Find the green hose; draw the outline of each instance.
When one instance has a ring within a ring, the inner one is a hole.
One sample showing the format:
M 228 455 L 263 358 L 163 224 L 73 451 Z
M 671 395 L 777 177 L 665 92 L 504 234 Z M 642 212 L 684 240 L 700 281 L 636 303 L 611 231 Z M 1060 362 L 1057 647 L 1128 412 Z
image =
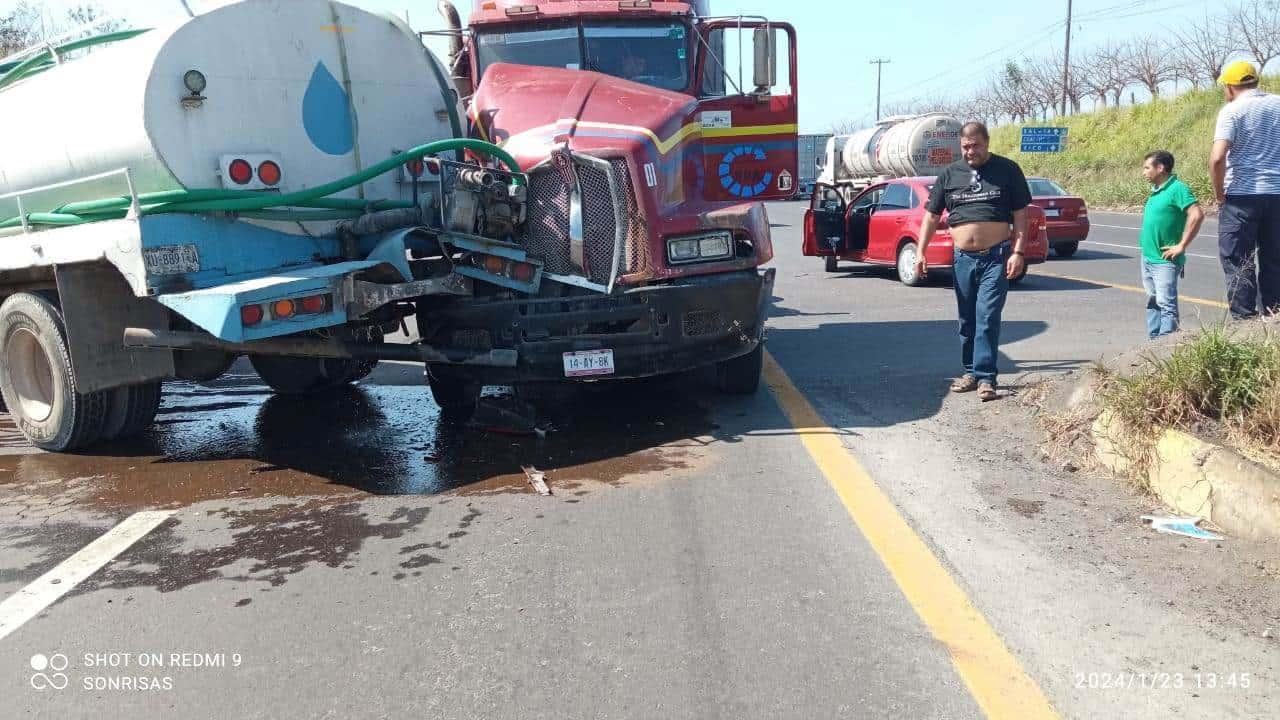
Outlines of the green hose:
M 54 52 L 59 55 L 103 44 L 125 40 L 138 36 L 151 30 L 147 28 L 118 31 L 89 37 L 56 46 L 52 52 L 47 48 L 26 59 L 9 66 L 0 75 L 0 89 L 55 66 Z
M 513 172 L 517 183 L 523 183 L 518 164 L 510 154 L 494 144 L 469 138 L 454 138 L 424 144 L 388 158 L 358 173 L 306 190 L 282 194 L 240 190 L 200 189 L 164 191 L 139 195 L 138 199 L 142 215 L 171 213 L 228 212 L 244 213 L 279 208 L 296 208 L 334 210 L 353 212 L 409 207 L 410 203 L 403 201 L 382 200 L 373 202 L 352 198 L 332 198 L 328 196 L 372 179 L 409 161 L 452 150 L 467 149 L 499 159 Z M 131 204 L 128 196 L 65 204 L 50 213 L 29 213 L 27 219 L 28 224 L 51 225 L 71 225 L 124 217 Z M 0 230 L 23 225 L 21 216 L 0 221 Z

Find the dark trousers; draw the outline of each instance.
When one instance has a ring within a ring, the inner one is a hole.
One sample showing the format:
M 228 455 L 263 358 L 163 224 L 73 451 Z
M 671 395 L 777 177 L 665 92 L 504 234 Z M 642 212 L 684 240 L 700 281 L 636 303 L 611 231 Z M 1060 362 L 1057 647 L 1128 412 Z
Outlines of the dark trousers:
M 953 259 L 954 288 L 957 301 L 962 348 L 962 361 L 965 373 L 983 381 L 997 384 L 997 367 L 1001 317 L 1009 286 L 1005 273 L 1005 265 L 1011 251 L 1011 244 L 1007 241 L 981 253 L 973 253 L 955 249 Z
M 1219 252 L 1226 283 L 1228 301 L 1233 319 L 1244 319 L 1258 315 L 1259 310 L 1265 313 L 1280 312 L 1280 195 L 1228 195 L 1219 215 Z

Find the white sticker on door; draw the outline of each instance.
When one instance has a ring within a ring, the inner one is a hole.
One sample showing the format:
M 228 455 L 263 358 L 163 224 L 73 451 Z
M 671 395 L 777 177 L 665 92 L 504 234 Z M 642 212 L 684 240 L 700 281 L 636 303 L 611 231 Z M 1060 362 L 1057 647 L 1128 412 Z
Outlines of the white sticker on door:
M 700 114 L 701 127 L 705 129 L 714 128 L 732 128 L 732 115 L 731 111 L 705 111 Z
M 790 172 L 784 169 L 779 175 L 777 184 L 780 191 L 786 192 L 792 190 L 792 176 Z

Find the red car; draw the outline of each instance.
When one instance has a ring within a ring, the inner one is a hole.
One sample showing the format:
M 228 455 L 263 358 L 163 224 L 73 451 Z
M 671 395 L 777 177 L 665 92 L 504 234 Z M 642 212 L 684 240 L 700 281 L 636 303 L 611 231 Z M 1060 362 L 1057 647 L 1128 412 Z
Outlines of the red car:
M 824 258 L 827 272 L 836 272 L 839 260 L 895 266 L 900 280 L 909 287 L 923 283 L 915 269 L 920 228 L 925 214 L 924 206 L 934 181 L 934 177 L 908 177 L 871 185 L 846 203 L 839 189 L 823 184 L 817 184 L 804 220 L 804 255 Z M 1038 206 L 1032 205 L 1028 208 L 1030 237 L 1023 247 L 1027 264 L 1044 263 L 1048 253 L 1048 238 L 1045 214 Z M 928 248 L 927 266 L 950 269 L 952 263 L 952 242 L 945 212 L 934 237 Z
M 1086 203 L 1082 198 L 1070 195 L 1060 186 L 1047 178 L 1033 177 L 1028 180 L 1034 204 L 1044 210 L 1047 219 L 1049 240 L 1057 257 L 1065 258 L 1074 255 L 1080 245 L 1088 236 L 1090 225 Z

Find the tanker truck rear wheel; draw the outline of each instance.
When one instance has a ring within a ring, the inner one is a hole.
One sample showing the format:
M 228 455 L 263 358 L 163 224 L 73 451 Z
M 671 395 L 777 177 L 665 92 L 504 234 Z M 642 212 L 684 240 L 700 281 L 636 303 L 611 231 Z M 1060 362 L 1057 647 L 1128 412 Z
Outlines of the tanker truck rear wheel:
M 108 409 L 101 438 L 105 440 L 129 438 L 140 434 L 151 426 L 159 409 L 162 393 L 162 384 L 158 382 L 149 382 L 116 388 L 107 392 L 108 398 Z
M 32 444 L 42 449 L 59 452 L 83 449 L 98 440 L 102 432 L 107 411 L 107 394 L 103 392 L 80 392 L 74 375 L 64 326 L 59 309 L 46 298 L 30 293 L 17 293 L 6 299 L 0 309 L 0 391 L 17 427 Z
M 480 383 L 442 369 L 427 366 L 426 378 L 435 402 L 444 415 L 455 421 L 464 421 L 470 418 L 477 406 L 483 387 Z
M 361 361 L 342 359 L 259 355 L 252 355 L 249 360 L 261 379 L 278 394 L 298 395 L 329 391 L 342 387 L 353 381 L 363 369 Z

